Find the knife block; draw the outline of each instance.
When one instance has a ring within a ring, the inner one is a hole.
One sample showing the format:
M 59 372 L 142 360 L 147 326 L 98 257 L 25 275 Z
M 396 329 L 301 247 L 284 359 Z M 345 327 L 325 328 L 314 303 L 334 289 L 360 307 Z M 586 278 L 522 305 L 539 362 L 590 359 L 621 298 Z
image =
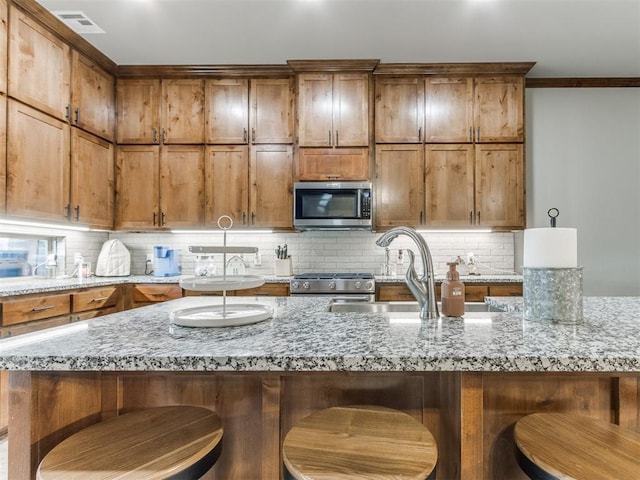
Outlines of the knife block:
M 275 259 L 275 276 L 291 276 L 293 273 L 291 257 L 284 259 Z

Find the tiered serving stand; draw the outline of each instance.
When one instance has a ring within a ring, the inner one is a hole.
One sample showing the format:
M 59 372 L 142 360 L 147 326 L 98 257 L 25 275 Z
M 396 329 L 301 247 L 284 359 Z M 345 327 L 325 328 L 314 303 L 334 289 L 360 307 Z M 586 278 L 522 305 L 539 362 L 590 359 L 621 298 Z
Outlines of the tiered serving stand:
M 214 276 L 200 276 L 188 277 L 180 280 L 179 284 L 184 290 L 209 292 L 222 291 L 222 304 L 213 304 L 186 308 L 173 311 L 170 315 L 170 320 L 172 324 L 188 327 L 222 327 L 246 325 L 260 322 L 272 317 L 274 307 L 258 303 L 245 304 L 233 303 L 227 303 L 226 292 L 230 290 L 239 290 L 259 287 L 265 283 L 264 277 L 255 275 L 226 275 L 227 254 L 235 254 L 254 253 L 258 252 L 258 247 L 226 246 L 226 240 L 227 230 L 233 226 L 233 220 L 227 215 L 218 218 L 218 227 L 223 230 L 223 246 L 190 246 L 189 251 L 196 254 L 223 254 L 223 274 Z M 223 226 L 225 219 L 228 224 Z

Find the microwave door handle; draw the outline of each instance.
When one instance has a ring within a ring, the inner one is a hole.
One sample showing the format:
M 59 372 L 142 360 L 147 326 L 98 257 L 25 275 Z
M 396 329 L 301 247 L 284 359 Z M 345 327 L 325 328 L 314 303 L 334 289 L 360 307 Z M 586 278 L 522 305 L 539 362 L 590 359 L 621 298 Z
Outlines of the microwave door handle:
M 362 218 L 362 200 L 363 194 L 362 190 L 358 190 L 357 201 L 357 212 L 356 214 L 357 218 Z

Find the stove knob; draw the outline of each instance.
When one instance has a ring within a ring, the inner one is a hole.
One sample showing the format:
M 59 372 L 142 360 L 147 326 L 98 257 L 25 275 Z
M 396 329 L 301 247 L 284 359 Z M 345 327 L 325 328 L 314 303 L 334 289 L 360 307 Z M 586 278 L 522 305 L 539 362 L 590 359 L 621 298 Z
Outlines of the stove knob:
M 299 289 L 299 282 L 293 282 L 291 285 L 292 290 L 296 290 Z
M 309 282 L 303 282 L 302 286 L 304 290 L 305 289 L 308 289 L 310 285 L 309 286 Z
M 330 281 L 328 285 L 329 289 L 335 290 L 336 286 L 335 282 L 334 281 Z
M 366 283 L 365 286 L 366 289 L 369 290 L 373 289 L 374 284 L 372 283 L 374 282 L 370 281 Z
M 356 281 L 354 285 L 355 288 L 357 289 L 361 288 L 361 283 L 360 281 Z

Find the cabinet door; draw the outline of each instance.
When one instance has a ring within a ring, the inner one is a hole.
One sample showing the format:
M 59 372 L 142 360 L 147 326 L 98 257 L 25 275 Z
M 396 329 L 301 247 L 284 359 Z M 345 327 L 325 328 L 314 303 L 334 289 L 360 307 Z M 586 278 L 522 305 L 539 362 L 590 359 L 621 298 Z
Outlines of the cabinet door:
M 480 77 L 475 80 L 475 112 L 476 142 L 522 142 L 524 138 L 524 79 L 520 77 Z
M 160 222 L 158 205 L 159 197 L 159 146 L 137 146 L 118 146 L 116 152 L 116 219 L 115 224 L 117 229 L 145 229 L 158 227 Z
M 13 100 L 9 100 L 7 166 L 7 214 L 45 220 L 66 221 L 69 213 L 69 164 L 70 128 L 68 124 Z
M 72 219 L 79 222 L 95 227 L 109 229 L 113 227 L 114 217 L 114 195 L 115 191 L 114 172 L 114 151 L 111 143 L 76 128 L 72 128 L 71 143 L 71 195 Z
M 298 180 L 303 181 L 327 181 L 370 180 L 370 165 L 368 148 L 300 148 L 298 154 Z
M 0 215 L 5 214 L 6 202 L 6 175 L 7 157 L 6 153 L 7 143 L 7 102 L 6 97 L 0 95 Z
M 164 146 L 161 151 L 160 170 L 160 226 L 165 227 L 195 227 L 203 225 L 204 216 L 204 146 Z
M 464 77 L 428 77 L 425 81 L 425 143 L 471 143 L 473 139 L 473 79 Z
M 204 84 L 203 80 L 178 79 L 176 80 L 162 80 L 162 105 L 161 132 L 162 142 L 166 144 L 204 144 Z
M 380 143 L 419 143 L 423 141 L 424 107 L 424 79 L 416 77 L 406 78 L 376 78 L 375 91 L 375 142 Z
M 248 171 L 249 161 L 248 146 L 207 146 L 205 172 L 206 224 L 210 226 L 217 226 L 218 217 L 225 215 L 231 217 L 235 226 L 248 226 L 248 201 L 249 175 Z
M 369 91 L 369 74 L 335 74 L 333 84 L 333 123 L 335 134 L 333 142 L 334 146 L 346 147 L 357 146 L 369 146 L 369 111 L 368 107 Z
M 250 175 L 249 179 L 250 185 L 249 203 L 250 209 L 250 225 L 257 227 L 292 228 L 293 206 L 292 200 L 293 192 L 293 180 L 292 145 L 277 145 L 275 146 L 259 146 L 251 147 L 250 158 Z
M 476 221 L 478 225 L 501 227 L 525 227 L 524 202 L 523 148 L 522 144 L 483 144 L 476 147 Z
M 251 144 L 288 144 L 293 142 L 293 87 L 291 79 L 255 79 L 251 81 L 250 94 L 250 114 Z
M 418 225 L 422 222 L 424 201 L 424 149 L 423 145 L 398 144 L 376 145 L 375 172 L 376 179 L 375 186 L 375 223 L 377 228 L 384 228 L 403 225 Z
M 8 42 L 7 35 L 8 13 L 7 0 L 0 0 L 0 93 L 7 93 L 7 58 Z M 0 422 L 0 429 L 2 426 L 2 422 Z
M 115 99 L 115 85 L 114 78 L 86 57 L 74 50 L 72 54 L 72 84 L 71 101 L 73 113 L 72 120 L 73 124 L 96 135 L 109 141 L 113 141 L 114 135 Z
M 474 146 L 470 144 L 444 145 L 426 145 L 425 150 L 425 224 L 432 226 L 468 226 L 473 224 L 474 218 Z
M 249 91 L 247 79 L 216 79 L 206 81 L 205 104 L 206 130 L 206 143 L 221 144 L 248 144 Z
M 159 144 L 159 110 L 161 94 L 160 80 L 153 80 L 147 79 L 141 80 L 119 79 L 117 83 L 117 142 L 123 144 Z
M 9 52 L 8 85 L 9 95 L 20 100 L 61 120 L 68 120 L 70 116 L 70 60 L 69 47 L 62 41 L 12 5 L 10 9 L 9 36 Z
M 298 74 L 298 124 L 299 146 L 333 146 L 333 114 L 332 75 L 319 73 Z

